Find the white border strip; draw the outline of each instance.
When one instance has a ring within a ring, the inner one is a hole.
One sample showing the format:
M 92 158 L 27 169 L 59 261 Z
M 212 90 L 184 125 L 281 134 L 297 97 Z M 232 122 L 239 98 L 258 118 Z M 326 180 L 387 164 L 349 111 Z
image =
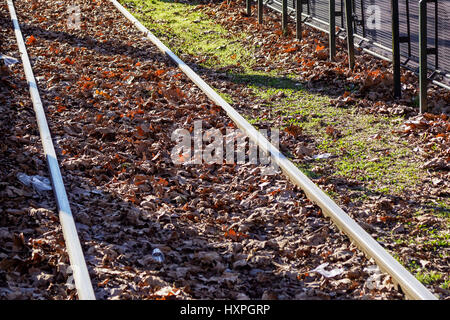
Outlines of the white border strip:
M 276 148 L 223 99 L 186 64 L 180 59 L 119 3 L 115 0 L 110 0 L 115 7 L 142 32 L 164 53 L 169 56 L 188 77 L 215 103 L 223 108 L 230 118 L 254 141 L 265 151 L 270 153 L 273 159 L 290 179 L 305 192 L 309 199 L 316 203 L 334 222 L 343 232 L 347 234 L 358 247 L 375 260 L 380 268 L 392 276 L 397 283 L 401 286 L 408 298 L 422 300 L 436 300 L 437 298 L 410 273 L 396 260 L 376 241 L 350 217 L 330 198 L 306 176 Z
M 13 2 L 12 0 L 7 0 L 8 6 L 16 37 L 27 81 L 28 81 L 30 92 L 42 142 L 45 155 L 47 160 L 56 200 L 58 207 L 60 220 L 72 269 L 79 300 L 95 300 L 95 296 L 80 243 L 72 214 L 59 167 L 55 151 L 37 86 L 17 18 Z

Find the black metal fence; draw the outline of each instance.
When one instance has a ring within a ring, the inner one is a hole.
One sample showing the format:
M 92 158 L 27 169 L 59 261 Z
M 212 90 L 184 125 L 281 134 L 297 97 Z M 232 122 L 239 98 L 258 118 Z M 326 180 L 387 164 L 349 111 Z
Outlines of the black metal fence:
M 450 11 L 450 0 L 321 0 L 256 0 L 258 5 L 258 23 L 263 23 L 262 8 L 263 4 L 282 13 L 282 27 L 287 29 L 287 20 L 289 16 L 296 20 L 296 38 L 301 38 L 302 25 L 306 24 L 329 34 L 330 48 L 330 60 L 335 56 L 335 37 L 345 37 L 347 41 L 350 67 L 354 66 L 354 46 L 361 47 L 365 51 L 384 59 L 393 62 L 394 78 L 394 96 L 401 97 L 400 66 L 408 68 L 419 74 L 420 88 L 420 108 L 421 112 L 427 111 L 426 96 L 426 86 L 430 82 L 450 90 L 450 21 L 448 20 Z M 247 13 L 250 13 L 252 0 L 246 0 L 247 6 Z M 338 32 L 331 32 L 336 26 L 340 27 Z

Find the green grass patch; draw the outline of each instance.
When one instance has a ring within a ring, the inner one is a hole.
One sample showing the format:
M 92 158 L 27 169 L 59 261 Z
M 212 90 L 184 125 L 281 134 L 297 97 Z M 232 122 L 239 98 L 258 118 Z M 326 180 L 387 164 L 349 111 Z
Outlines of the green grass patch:
M 184 53 L 194 56 L 200 56 L 205 58 L 201 65 L 208 67 L 219 67 L 235 65 L 238 61 L 244 65 L 250 66 L 254 63 L 250 56 L 250 52 L 239 43 L 240 37 L 232 37 L 226 29 L 214 22 L 207 16 L 199 11 L 193 10 L 196 4 L 194 1 L 189 4 L 166 0 L 162 1 L 156 0 L 126 0 L 120 2 L 126 5 L 136 18 L 138 19 L 177 54 Z M 242 34 L 242 39 L 247 35 Z
M 436 200 L 436 201 L 428 203 L 426 207 L 428 211 L 434 214 L 439 217 L 446 218 L 448 219 L 450 224 L 450 202 L 446 202 L 443 200 Z
M 290 79 L 292 85 L 282 88 L 273 87 L 265 88 L 259 85 L 249 85 L 259 98 L 268 100 L 278 97 L 274 110 L 278 116 L 282 118 L 285 126 L 294 125 L 301 127 L 306 135 L 316 137 L 317 147 L 321 153 L 331 153 L 336 157 L 327 162 L 335 167 L 334 175 L 348 178 L 364 182 L 370 192 L 392 194 L 401 192 L 408 188 L 413 188 L 420 182 L 420 165 L 410 160 L 415 157 L 408 145 L 390 133 L 401 118 L 380 117 L 376 115 L 363 114 L 347 109 L 341 109 L 330 105 L 328 96 L 309 93 Z M 340 132 L 338 137 L 329 135 L 326 130 L 330 127 Z
M 434 283 L 437 282 L 442 279 L 442 274 L 437 272 L 432 271 L 430 272 L 424 272 L 420 271 L 416 273 L 415 276 L 418 280 L 424 284 L 429 285 Z

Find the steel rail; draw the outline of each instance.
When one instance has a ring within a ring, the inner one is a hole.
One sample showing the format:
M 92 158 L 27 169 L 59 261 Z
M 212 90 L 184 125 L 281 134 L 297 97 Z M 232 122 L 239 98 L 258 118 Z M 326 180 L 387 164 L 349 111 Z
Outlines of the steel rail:
M 73 218 L 61 174 L 56 155 L 41 99 L 23 38 L 14 7 L 13 0 L 7 0 L 8 7 L 13 25 L 16 38 L 30 92 L 42 143 L 50 174 L 59 214 L 60 221 L 62 228 L 67 250 L 69 257 L 76 289 L 80 300 L 94 300 L 95 296 L 77 232 L 75 222 Z
M 330 217 L 341 230 L 346 233 L 355 244 L 370 257 L 374 259 L 380 268 L 392 276 L 394 280 L 402 289 L 408 298 L 422 300 L 436 300 L 437 298 L 410 273 L 361 227 L 330 198 L 304 174 L 231 106 L 212 89 L 209 85 L 144 26 L 126 9 L 119 3 L 115 0 L 109 0 L 135 27 L 145 34 L 152 43 L 158 47 L 158 49 L 171 58 L 186 75 L 215 103 L 221 107 L 236 124 L 243 131 L 264 151 L 271 155 L 272 158 L 290 179 L 306 193 L 306 195 L 322 209 L 323 213 Z

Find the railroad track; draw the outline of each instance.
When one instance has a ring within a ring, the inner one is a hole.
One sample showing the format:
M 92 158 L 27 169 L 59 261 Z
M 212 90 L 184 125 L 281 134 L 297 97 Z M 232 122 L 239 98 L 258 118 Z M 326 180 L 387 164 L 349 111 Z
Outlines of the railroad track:
M 323 192 L 301 172 L 191 69 L 116 1 L 76 1 L 81 10 L 90 10 L 92 29 L 85 25 L 72 33 L 68 30 L 47 32 L 45 28 L 52 29 L 66 8 L 55 9 L 47 1 L 21 2 L 22 15 L 28 7 L 39 4 L 43 15 L 25 24 L 29 35 L 27 42 L 33 56 L 45 57 L 34 62 L 45 93 L 44 102 L 59 104 L 48 114 L 50 125 L 65 156 L 62 162 L 63 172 L 70 172 L 66 183 L 70 188 L 81 240 L 85 247 L 87 264 L 93 278 L 93 290 L 60 174 L 37 88 L 40 84 L 34 80 L 12 1 L 7 0 L 31 94 L 50 171 L 76 287 L 80 299 L 115 297 L 132 298 L 171 296 L 202 298 L 208 297 L 207 283 L 221 290 L 215 298 L 237 298 L 275 295 L 282 298 L 305 298 L 323 295 L 327 290 L 334 293 L 327 297 L 352 297 L 346 290 L 338 289 L 344 282 L 323 281 L 308 287 L 307 281 L 314 282 L 309 273 L 321 262 L 330 262 L 354 279 L 348 285 L 363 295 L 370 272 L 362 272 L 363 267 L 372 264 L 356 247 L 363 251 L 390 277 L 384 279 L 398 284 L 407 297 L 413 299 L 437 299 L 433 295 Z M 168 163 L 168 152 L 173 145 L 169 131 L 178 128 L 192 129 L 194 117 L 203 120 L 204 126 L 239 128 L 264 151 L 268 152 L 290 181 L 278 176 L 264 177 L 262 184 L 257 174 L 263 169 L 257 165 L 198 165 L 185 168 Z M 113 23 L 118 14 L 111 10 L 111 4 L 126 17 L 121 24 Z M 165 270 L 153 253 L 163 251 Z M 241 288 L 241 296 L 226 289 L 229 285 Z M 271 289 L 275 279 L 281 278 L 282 288 Z M 324 215 L 329 217 L 340 230 L 349 236 L 351 244 Z M 169 284 L 174 278 L 178 288 L 192 288 L 188 290 L 170 288 Z M 45 13 L 54 18 L 55 22 L 41 20 Z M 62 70 L 63 77 L 57 68 L 43 62 L 46 58 Z M 373 298 L 383 297 L 382 292 L 374 289 Z M 270 276 L 274 264 L 278 274 L 274 279 Z M 190 265 L 185 259 L 193 261 L 197 268 Z M 132 24 L 140 31 L 130 29 Z M 94 183 L 94 192 L 88 192 Z

